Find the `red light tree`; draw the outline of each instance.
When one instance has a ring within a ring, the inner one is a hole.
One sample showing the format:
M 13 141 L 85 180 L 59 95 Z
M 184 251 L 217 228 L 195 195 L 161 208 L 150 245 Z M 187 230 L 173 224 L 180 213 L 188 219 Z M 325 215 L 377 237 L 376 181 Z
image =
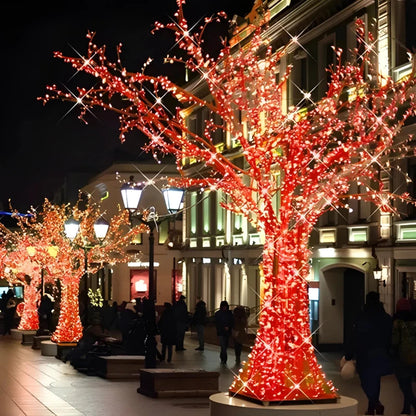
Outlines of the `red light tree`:
M 337 394 L 331 382 L 326 379 L 314 355 L 308 319 L 308 299 L 306 279 L 309 272 L 308 239 L 320 215 L 328 210 L 346 206 L 349 198 L 358 198 L 370 201 L 385 210 L 394 210 L 390 203 L 393 198 L 409 201 L 408 194 L 394 195 L 384 190 L 378 174 L 379 168 L 396 152 L 402 152 L 407 140 L 396 144 L 394 139 L 408 117 L 416 113 L 412 88 L 414 84 L 413 75 L 397 84 L 389 79 L 382 80 L 373 72 L 371 85 L 366 74 L 373 41 L 369 33 L 369 42 L 361 44 L 365 52 L 357 62 L 343 64 L 341 60 L 342 50 L 336 49 L 337 65 L 330 69 L 331 79 L 326 95 L 303 114 L 296 108 L 285 114 L 281 106 L 281 94 L 289 73 L 276 82 L 275 71 L 283 52 L 275 52 L 263 41 L 260 30 L 255 32 L 249 44 L 234 53 L 225 45 L 217 58 L 210 57 L 203 50 L 203 37 L 206 24 L 220 17 L 210 18 L 196 33 L 191 33 L 182 9 L 184 1 L 178 0 L 177 22 L 164 25 L 156 22 L 156 29 L 166 28 L 173 31 L 178 46 L 184 53 L 185 57 L 168 57 L 168 62 L 181 62 L 209 87 L 211 99 L 205 100 L 180 87 L 166 77 L 147 75 L 147 63 L 140 73 L 128 72 L 119 59 L 115 64 L 107 60 L 104 47 L 95 46 L 90 32 L 87 57 L 66 57 L 59 53 L 54 55 L 100 81 L 98 86 L 79 88 L 77 97 L 52 86 L 43 100 L 57 99 L 79 102 L 82 120 L 94 106 L 114 111 L 119 115 L 121 141 L 131 129 L 138 129 L 150 139 L 144 149 L 155 155 L 169 153 L 176 157 L 178 170 L 183 173 L 183 161 L 189 158 L 206 167 L 204 179 L 184 177 L 175 184 L 187 187 L 196 186 L 225 192 L 231 198 L 222 206 L 245 217 L 265 235 L 262 266 L 265 285 L 258 333 L 248 361 L 230 388 L 230 392 L 256 400 L 272 402 L 336 400 Z M 205 122 L 202 135 L 190 130 L 180 112 L 170 113 L 163 101 L 167 93 L 177 100 L 178 110 L 182 105 L 205 108 L 210 115 Z M 239 145 L 244 163 L 234 162 L 214 146 L 218 130 L 231 136 Z M 349 195 L 349 186 L 355 180 L 366 187 L 367 192 L 360 195 Z M 364 30 L 359 24 L 357 32 L 358 39 L 364 39 Z M 280 210 L 275 210 L 274 199 L 279 194 Z M 243 124 L 237 114 L 242 114 Z

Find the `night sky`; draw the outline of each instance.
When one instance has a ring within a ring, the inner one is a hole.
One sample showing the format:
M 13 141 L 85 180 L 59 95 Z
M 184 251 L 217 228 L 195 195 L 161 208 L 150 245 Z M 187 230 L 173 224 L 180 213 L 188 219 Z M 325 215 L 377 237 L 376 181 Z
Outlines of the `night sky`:
M 87 47 L 87 30 L 96 31 L 96 43 L 107 45 L 108 56 L 114 57 L 115 47 L 120 41 L 123 45 L 123 61 L 128 70 L 139 70 L 148 57 L 156 58 L 150 72 L 157 74 L 164 73 L 172 69 L 160 62 L 174 43 L 173 35 L 168 31 L 158 32 L 152 36 L 150 32 L 155 21 L 168 22 L 176 10 L 176 2 L 171 0 L 74 0 L 50 2 L 7 2 L 0 5 L 0 22 L 2 42 L 2 73 L 0 176 L 0 210 L 7 210 L 9 198 L 14 208 L 22 212 L 33 206 L 40 207 L 45 197 L 51 198 L 54 190 L 60 186 L 68 172 L 86 172 L 92 175 L 96 174 L 116 160 L 140 160 L 143 156 L 139 146 L 145 140 L 138 133 L 129 135 L 125 144 L 121 144 L 118 139 L 118 125 L 116 115 L 108 113 L 100 113 L 85 126 L 78 118 L 78 109 L 66 115 L 72 104 L 55 101 L 44 106 L 36 98 L 45 94 L 47 85 L 54 83 L 74 89 L 78 85 L 86 85 L 81 75 L 76 75 L 69 65 L 53 57 L 53 52 L 59 50 L 68 55 L 85 54 Z M 184 10 L 191 23 L 216 11 L 225 10 L 231 20 L 233 14 L 246 15 L 250 10 L 254 0 L 188 0 Z M 226 25 L 219 28 L 222 36 L 226 36 Z M 213 42 L 219 38 L 219 34 L 211 37 Z M 177 70 L 175 76 L 181 75 Z

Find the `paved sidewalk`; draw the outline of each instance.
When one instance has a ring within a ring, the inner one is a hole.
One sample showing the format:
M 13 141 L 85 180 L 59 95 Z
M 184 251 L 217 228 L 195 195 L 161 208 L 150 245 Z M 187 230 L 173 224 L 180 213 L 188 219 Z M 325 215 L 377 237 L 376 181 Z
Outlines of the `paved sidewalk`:
M 2 336 L 0 340 L 0 416 L 121 416 L 147 415 L 180 416 L 210 416 L 209 399 L 193 397 L 187 398 L 151 398 L 138 393 L 139 380 L 109 380 L 83 374 L 74 369 L 69 363 L 64 363 L 54 357 L 42 356 L 39 350 L 34 350 L 29 346 L 24 346 L 18 341 L 9 336 Z M 160 368 L 196 368 L 220 372 L 219 385 L 221 391 L 226 391 L 239 367 L 234 365 L 234 352 L 229 350 L 228 368 L 221 367 L 219 357 L 219 346 L 206 344 L 204 352 L 194 351 L 197 344 L 196 339 L 188 333 L 185 340 L 186 351 L 174 353 L 172 363 L 159 364 Z M 340 354 L 336 353 L 318 354 L 318 358 L 328 378 L 332 380 L 342 395 L 353 397 L 359 401 L 359 414 L 363 414 L 366 408 L 366 399 L 360 388 L 358 377 L 347 381 L 342 380 L 339 375 L 338 365 Z M 388 376 L 383 379 L 381 397 L 386 409 L 385 416 L 399 416 L 401 408 L 402 398 L 394 376 Z M 246 359 L 247 353 L 243 353 L 242 359 Z

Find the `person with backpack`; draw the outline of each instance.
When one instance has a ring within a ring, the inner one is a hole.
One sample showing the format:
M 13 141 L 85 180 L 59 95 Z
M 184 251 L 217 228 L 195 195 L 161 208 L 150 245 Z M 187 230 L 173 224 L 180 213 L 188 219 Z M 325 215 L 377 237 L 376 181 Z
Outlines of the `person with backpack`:
M 392 347 L 394 355 L 394 365 L 395 375 L 403 395 L 403 409 L 401 413 L 402 416 L 411 414 L 411 406 L 416 411 L 416 398 L 413 392 L 412 385 L 412 381 L 416 374 L 416 315 L 411 303 L 407 298 L 400 298 L 396 305 L 396 311 L 393 322 L 392 343 Z

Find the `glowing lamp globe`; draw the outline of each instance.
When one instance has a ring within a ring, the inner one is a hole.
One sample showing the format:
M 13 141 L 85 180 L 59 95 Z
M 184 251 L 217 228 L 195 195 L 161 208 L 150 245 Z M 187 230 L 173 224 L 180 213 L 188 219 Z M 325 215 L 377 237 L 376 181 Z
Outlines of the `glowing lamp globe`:
M 123 203 L 125 208 L 132 212 L 136 210 L 138 206 L 144 186 L 140 184 L 134 182 L 134 177 L 130 175 L 130 180 L 121 187 L 121 192 Z
M 380 267 L 379 266 L 378 264 L 373 271 L 373 275 L 375 280 L 381 280 L 382 275 L 382 271 Z
M 72 218 L 68 220 L 67 220 L 64 225 L 64 232 L 67 238 L 71 239 L 69 240 L 74 240 L 79 230 L 79 222 Z
M 170 214 L 174 214 L 178 212 L 182 207 L 183 196 L 184 194 L 184 190 L 180 188 L 170 187 L 166 188 L 165 187 L 162 191 L 165 201 L 167 209 Z
M 100 217 L 94 224 L 94 229 L 95 235 L 99 240 L 103 240 L 106 236 L 109 228 L 109 223 L 102 217 Z

